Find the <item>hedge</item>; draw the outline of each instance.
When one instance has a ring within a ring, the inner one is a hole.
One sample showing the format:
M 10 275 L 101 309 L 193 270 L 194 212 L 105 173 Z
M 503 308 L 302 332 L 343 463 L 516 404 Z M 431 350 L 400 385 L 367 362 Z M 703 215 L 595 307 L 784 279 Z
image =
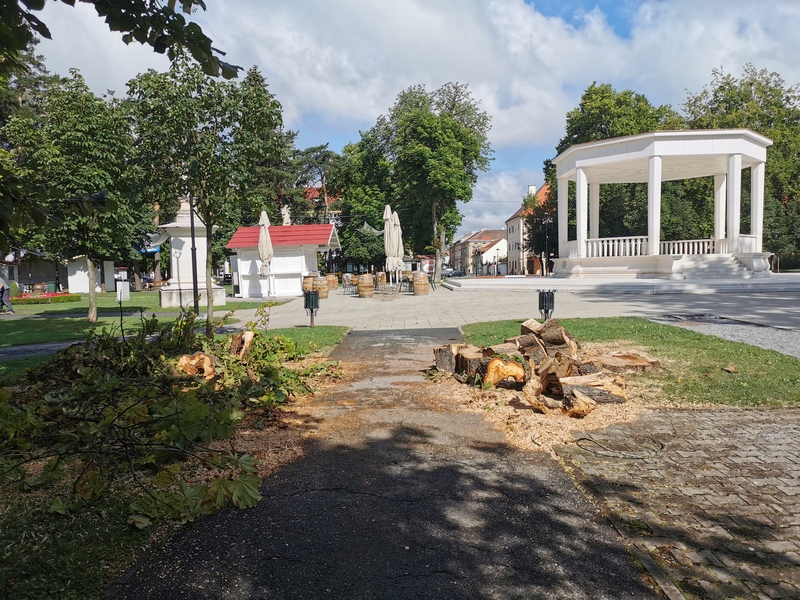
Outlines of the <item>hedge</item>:
M 42 304 L 55 303 L 76 302 L 80 302 L 83 297 L 79 294 L 60 294 L 58 295 L 49 295 L 25 297 L 21 296 L 11 298 L 12 304 L 18 304 L 22 305 L 29 304 Z

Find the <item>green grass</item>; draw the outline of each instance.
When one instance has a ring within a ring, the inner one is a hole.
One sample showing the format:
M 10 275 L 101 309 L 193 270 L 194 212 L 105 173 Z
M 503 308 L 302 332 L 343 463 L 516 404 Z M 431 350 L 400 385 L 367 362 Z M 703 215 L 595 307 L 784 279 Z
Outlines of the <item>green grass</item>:
M 14 304 L 14 310 L 19 315 L 34 315 L 49 316 L 82 315 L 88 314 L 89 294 L 82 294 L 80 302 L 45 304 Z M 177 315 L 182 311 L 178 308 L 161 308 L 160 303 L 160 294 L 156 291 L 148 291 L 144 292 L 131 292 L 130 302 L 123 302 L 122 310 L 126 314 L 138 314 L 141 310 L 147 315 L 154 313 L 173 313 Z M 115 293 L 108 292 L 97 294 L 98 314 L 111 315 L 119 315 L 120 307 Z M 261 301 L 235 301 L 228 299 L 226 306 L 215 306 L 215 311 L 224 311 L 234 309 L 251 309 L 260 307 L 265 303 Z M 205 308 L 200 306 L 200 312 L 204 313 Z
M 320 351 L 326 352 L 341 343 L 349 328 L 342 326 L 315 326 L 314 328 L 298 327 L 294 328 L 274 329 L 268 331 L 268 335 L 282 336 L 292 340 L 302 347 L 305 347 L 308 343 L 313 343 L 314 347 Z
M 47 355 L 45 356 L 28 357 L 0 362 L 0 380 L 5 385 L 13 385 L 22 380 L 28 369 L 32 368 L 48 361 L 52 357 Z
M 631 376 L 652 381 L 661 387 L 664 403 L 684 405 L 708 404 L 747 407 L 765 406 L 782 407 L 800 407 L 800 360 L 777 352 L 723 339 L 668 325 L 654 323 L 642 318 L 620 317 L 599 319 L 564 319 L 559 322 L 580 342 L 615 343 L 628 343 L 661 360 L 664 367 L 662 372 Z M 519 334 L 519 320 L 468 325 L 463 328 L 465 338 L 471 343 L 484 346 L 501 342 L 505 339 Z M 736 372 L 725 371 L 731 368 Z
M 126 523 L 128 499 L 109 496 L 73 514 L 64 516 L 49 512 L 50 496 L 36 492 L 11 493 L 15 490 L 5 490 L 0 499 L 0 530 L 2 537 L 0 548 L 0 581 L 4 582 L 0 596 L 22 600 L 46 598 L 73 599 L 98 598 L 113 581 L 123 573 L 150 540 L 154 532 L 137 530 Z

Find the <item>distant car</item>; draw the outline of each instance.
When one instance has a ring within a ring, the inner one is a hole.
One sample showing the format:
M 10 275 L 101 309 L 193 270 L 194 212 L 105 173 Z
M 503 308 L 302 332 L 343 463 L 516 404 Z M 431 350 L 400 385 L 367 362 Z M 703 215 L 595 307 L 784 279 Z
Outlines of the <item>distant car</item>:
M 455 270 L 451 272 L 449 276 L 452 277 L 462 277 L 467 276 L 465 272 L 461 270 Z
M 450 268 L 443 268 L 441 273 L 443 277 L 444 276 L 451 276 L 454 270 Z

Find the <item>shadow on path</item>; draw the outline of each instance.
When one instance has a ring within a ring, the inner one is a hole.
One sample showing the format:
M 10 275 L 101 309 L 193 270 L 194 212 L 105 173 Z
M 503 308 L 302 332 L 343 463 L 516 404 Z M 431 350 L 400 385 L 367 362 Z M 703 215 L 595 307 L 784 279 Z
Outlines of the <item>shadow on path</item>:
M 371 359 L 360 381 L 377 381 L 371 389 L 360 389 L 358 380 L 319 399 L 320 437 L 307 442 L 306 457 L 265 479 L 262 489 L 264 500 L 252 510 L 222 512 L 182 531 L 110 591 L 108 597 L 136 598 L 657 598 L 615 535 L 552 458 L 511 448 L 478 415 L 432 408 L 424 399 L 425 382 L 419 371 L 431 354 L 432 344 L 448 341 L 456 329 L 436 332 L 358 332 L 348 336 L 336 353 L 341 360 Z M 346 397 L 366 400 L 364 404 L 342 406 Z M 404 379 L 416 376 L 418 385 L 410 387 Z M 405 381 L 380 381 L 387 374 Z

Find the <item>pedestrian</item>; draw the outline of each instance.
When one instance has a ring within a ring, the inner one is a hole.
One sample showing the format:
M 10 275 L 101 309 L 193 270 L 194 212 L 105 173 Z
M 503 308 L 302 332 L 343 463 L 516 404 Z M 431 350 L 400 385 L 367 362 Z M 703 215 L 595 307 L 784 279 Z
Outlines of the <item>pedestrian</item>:
M 14 310 L 10 301 L 10 288 L 8 284 L 4 279 L 0 277 L 0 310 L 5 314 L 14 314 Z

